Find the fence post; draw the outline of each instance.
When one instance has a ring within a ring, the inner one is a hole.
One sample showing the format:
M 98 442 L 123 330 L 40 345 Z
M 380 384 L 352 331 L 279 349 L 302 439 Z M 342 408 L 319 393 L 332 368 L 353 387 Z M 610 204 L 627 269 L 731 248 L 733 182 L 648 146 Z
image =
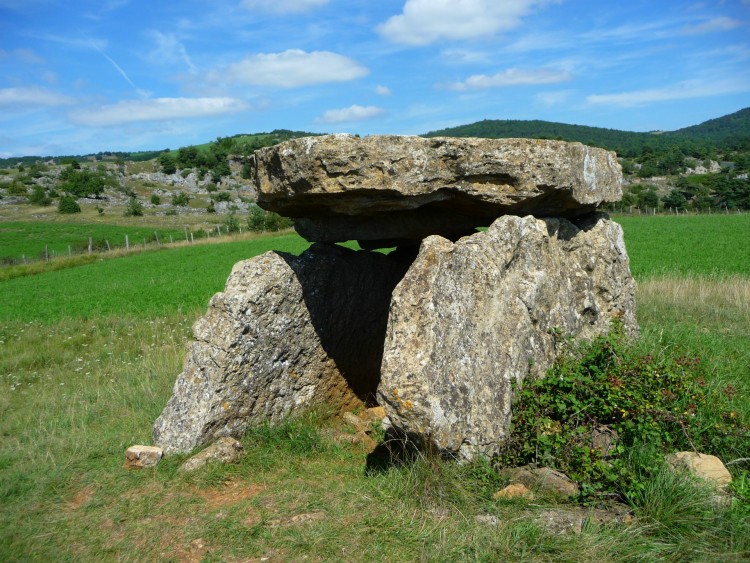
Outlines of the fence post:
M 193 242 L 194 242 L 194 237 L 192 231 L 190 234 L 190 241 Z
M 45 245 L 45 260 L 48 261 L 49 261 L 49 256 L 48 245 Z
M 88 242 L 88 253 L 91 254 L 92 252 L 92 237 L 89 237 Z
M 173 238 L 171 234 L 169 236 L 170 240 L 170 244 L 173 244 Z
M 105 241 L 107 248 L 108 251 L 111 251 L 110 243 L 109 243 L 108 239 L 105 239 Z
M 129 251 L 129 238 L 127 234 L 125 236 L 126 251 Z
M 72 250 L 71 245 L 68 245 L 68 255 L 71 256 L 72 256 Z
M 161 244 L 160 239 L 158 234 L 159 233 L 155 232 L 154 233 L 157 243 L 157 244 L 160 248 Z
M 184 228 L 185 232 L 185 238 L 187 244 L 189 241 L 188 232 L 187 227 Z

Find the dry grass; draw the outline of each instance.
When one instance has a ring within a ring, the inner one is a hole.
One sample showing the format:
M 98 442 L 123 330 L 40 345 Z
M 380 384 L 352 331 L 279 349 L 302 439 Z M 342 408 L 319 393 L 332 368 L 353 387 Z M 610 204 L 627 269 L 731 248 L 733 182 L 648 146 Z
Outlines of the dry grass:
M 651 304 L 673 307 L 677 310 L 703 310 L 706 314 L 713 310 L 723 310 L 734 311 L 742 315 L 747 315 L 750 310 L 750 278 L 738 276 L 721 277 L 705 276 L 692 276 L 686 277 L 669 276 L 649 279 L 638 283 L 638 299 Z

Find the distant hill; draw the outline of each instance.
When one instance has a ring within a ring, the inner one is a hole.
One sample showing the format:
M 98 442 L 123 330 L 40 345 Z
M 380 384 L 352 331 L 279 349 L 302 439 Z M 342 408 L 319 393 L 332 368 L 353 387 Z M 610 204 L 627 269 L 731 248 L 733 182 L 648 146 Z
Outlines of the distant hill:
M 646 146 L 656 150 L 678 146 L 685 152 L 692 152 L 707 145 L 717 148 L 737 148 L 750 144 L 750 107 L 736 113 L 708 121 L 701 124 L 671 132 L 643 133 L 538 120 L 486 120 L 466 125 L 425 133 L 425 137 L 447 136 L 453 137 L 516 138 L 554 139 L 579 142 L 616 151 L 621 156 L 630 157 L 639 156 Z
M 700 124 L 684 128 L 670 133 L 672 135 L 679 135 L 711 142 L 718 143 L 734 142 L 738 139 L 742 139 L 746 140 L 750 138 L 750 108 L 745 108 L 734 113 L 721 117 L 709 120 Z

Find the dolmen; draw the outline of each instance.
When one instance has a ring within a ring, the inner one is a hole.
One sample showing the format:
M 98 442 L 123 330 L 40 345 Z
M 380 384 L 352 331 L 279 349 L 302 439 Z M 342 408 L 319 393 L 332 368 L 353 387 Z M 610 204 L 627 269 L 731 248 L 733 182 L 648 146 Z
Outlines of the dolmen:
M 621 170 L 614 153 L 576 143 L 542 140 L 330 135 L 296 139 L 256 151 L 253 164 L 259 207 L 293 218 L 297 231 L 313 245 L 299 256 L 274 251 L 235 264 L 224 291 L 212 297 L 206 315 L 195 324 L 183 371 L 178 377 L 171 398 L 154 426 L 154 442 L 168 453 L 186 452 L 225 436 L 240 437 L 250 426 L 277 421 L 322 403 L 344 410 L 377 404 L 384 407 L 392 434 L 465 460 L 497 453 L 510 430 L 514 397 L 526 379 L 544 377 L 570 338 L 591 339 L 608 331 L 616 320 L 630 334 L 636 334 L 634 284 L 621 228 L 597 208 L 621 198 Z M 335 243 L 357 240 L 362 250 L 355 251 Z

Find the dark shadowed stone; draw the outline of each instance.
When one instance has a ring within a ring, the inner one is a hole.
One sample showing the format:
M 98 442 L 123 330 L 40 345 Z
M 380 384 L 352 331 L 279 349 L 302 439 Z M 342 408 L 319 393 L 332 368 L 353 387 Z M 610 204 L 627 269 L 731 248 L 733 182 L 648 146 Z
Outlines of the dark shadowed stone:
M 388 256 L 377 253 L 351 250 L 332 245 L 318 244 L 299 256 L 270 252 L 235 265 L 224 290 L 212 298 L 207 314 L 194 325 L 195 341 L 189 344 L 184 370 L 177 378 L 172 397 L 154 426 L 154 441 L 167 452 L 185 452 L 223 436 L 240 437 L 249 426 L 269 421 L 278 422 L 284 417 L 323 402 L 348 410 L 372 400 L 377 387 L 391 292 L 409 264 L 398 251 Z

